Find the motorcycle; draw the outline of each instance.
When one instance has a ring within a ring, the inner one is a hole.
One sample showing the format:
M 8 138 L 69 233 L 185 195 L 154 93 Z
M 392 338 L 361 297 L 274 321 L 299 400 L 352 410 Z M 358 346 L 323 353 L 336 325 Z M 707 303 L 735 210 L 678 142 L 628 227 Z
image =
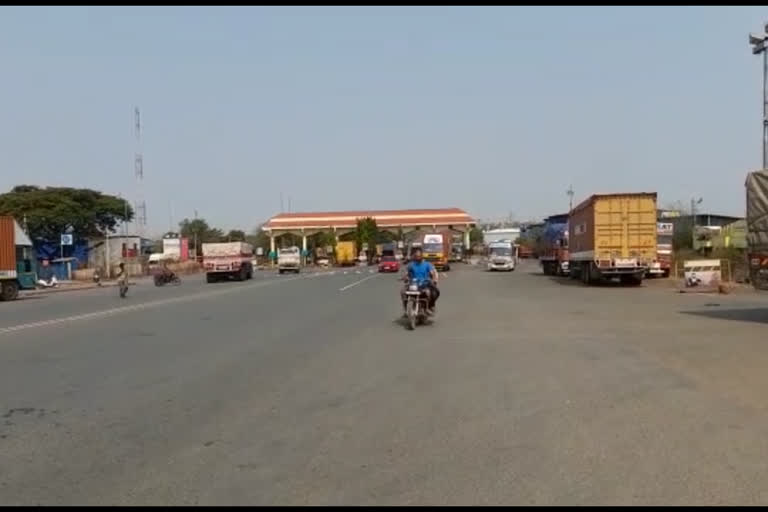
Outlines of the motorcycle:
M 417 325 L 425 324 L 428 315 L 428 303 L 426 291 L 418 282 L 411 280 L 405 292 L 406 298 L 406 315 L 408 322 L 408 328 L 413 331 Z
M 159 287 L 168 284 L 175 284 L 177 285 L 181 283 L 180 278 L 175 273 L 171 272 L 162 272 L 154 275 L 154 284 Z

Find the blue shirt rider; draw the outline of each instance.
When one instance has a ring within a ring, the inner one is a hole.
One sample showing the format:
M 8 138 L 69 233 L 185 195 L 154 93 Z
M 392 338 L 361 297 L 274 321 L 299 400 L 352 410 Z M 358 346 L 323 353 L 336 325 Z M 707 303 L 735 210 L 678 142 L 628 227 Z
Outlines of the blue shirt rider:
M 440 293 L 437 287 L 438 278 L 438 274 L 434 266 L 429 262 L 424 260 L 421 248 L 416 247 L 412 253 L 412 260 L 407 268 L 407 274 L 406 281 L 415 280 L 420 287 L 426 288 L 429 294 L 429 302 L 428 309 L 432 312 L 434 312 L 435 305 Z M 403 304 L 404 311 L 406 310 L 406 302 L 405 287 L 401 292 L 401 297 Z

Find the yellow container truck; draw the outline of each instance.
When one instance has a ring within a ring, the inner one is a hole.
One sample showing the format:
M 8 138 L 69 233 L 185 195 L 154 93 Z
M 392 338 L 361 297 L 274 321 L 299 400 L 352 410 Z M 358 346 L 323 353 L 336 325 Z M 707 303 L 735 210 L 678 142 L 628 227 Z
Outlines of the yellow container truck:
M 355 265 L 357 257 L 357 251 L 355 241 L 339 241 L 336 246 L 336 263 L 343 266 L 350 265 Z
M 618 278 L 625 284 L 639 285 L 650 266 L 655 262 L 657 252 L 656 193 L 645 193 L 595 194 L 578 205 L 571 211 L 569 221 L 569 262 L 570 276 L 575 279 L 581 279 L 586 284 L 593 284 L 605 278 Z

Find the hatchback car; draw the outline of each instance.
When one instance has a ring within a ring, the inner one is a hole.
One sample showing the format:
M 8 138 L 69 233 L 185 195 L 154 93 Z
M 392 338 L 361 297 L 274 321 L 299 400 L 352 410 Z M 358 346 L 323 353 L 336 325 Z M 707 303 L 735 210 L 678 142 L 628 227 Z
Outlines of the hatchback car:
M 394 255 L 381 256 L 381 258 L 378 267 L 379 272 L 398 272 L 400 269 L 400 264 Z

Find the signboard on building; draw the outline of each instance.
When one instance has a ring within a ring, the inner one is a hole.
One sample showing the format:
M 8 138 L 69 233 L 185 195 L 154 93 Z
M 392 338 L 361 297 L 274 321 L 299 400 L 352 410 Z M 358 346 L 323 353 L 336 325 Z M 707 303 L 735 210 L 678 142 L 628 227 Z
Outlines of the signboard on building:
M 261 247 L 257 247 L 256 250 L 256 255 L 259 256 L 263 256 L 264 252 L 264 249 Z
M 163 241 L 163 255 L 167 258 L 171 258 L 179 260 L 181 259 L 181 238 L 164 238 Z
M 676 218 L 681 216 L 681 212 L 678 210 L 659 210 L 659 218 L 667 219 L 668 218 Z
M 189 238 L 180 238 L 180 261 L 187 261 L 189 258 Z
M 674 231 L 674 223 L 658 222 L 657 225 L 657 235 L 672 235 Z

